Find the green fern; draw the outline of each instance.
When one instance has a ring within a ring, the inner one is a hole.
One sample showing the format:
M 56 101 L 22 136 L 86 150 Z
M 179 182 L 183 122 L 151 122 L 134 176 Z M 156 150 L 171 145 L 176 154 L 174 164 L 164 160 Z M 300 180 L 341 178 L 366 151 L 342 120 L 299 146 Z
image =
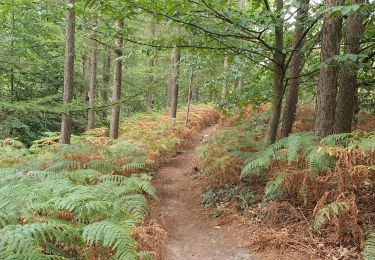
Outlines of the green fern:
M 137 260 L 138 255 L 136 250 L 136 246 L 131 236 L 131 233 L 128 227 L 114 223 L 110 221 L 106 220 L 107 221 L 98 222 L 88 225 L 84 227 L 82 236 L 92 247 L 94 244 L 98 244 L 116 251 L 116 259 L 133 260 Z
M 254 173 L 258 174 L 262 169 L 270 165 L 273 159 L 274 160 L 276 156 L 273 146 L 270 146 L 265 149 L 255 153 L 250 157 L 249 161 L 244 167 L 241 173 L 241 178 L 247 177 Z
M 131 170 L 137 170 L 144 169 L 146 167 L 146 163 L 144 162 L 135 162 L 127 164 L 123 166 L 122 165 L 122 170 L 128 171 Z
M 71 160 L 63 160 L 51 165 L 51 166 L 46 169 L 48 171 L 55 172 L 68 171 L 72 171 L 77 170 L 81 168 L 81 165 L 79 161 Z
M 375 233 L 370 233 L 368 240 L 367 240 L 365 245 L 364 252 L 365 260 L 375 260 Z
M 118 167 L 110 162 L 103 160 L 93 160 L 89 162 L 88 162 L 86 166 L 86 168 L 95 170 L 105 174 L 109 174 L 111 173 L 119 170 L 119 167 Z
M 77 230 L 67 225 L 55 223 L 39 223 L 35 223 L 20 225 L 8 225 L 1 230 L 0 231 L 0 255 L 6 255 L 10 258 L 17 259 L 29 258 L 30 255 L 40 255 L 43 251 L 42 245 L 55 244 L 61 241 L 62 242 L 70 244 L 73 239 L 74 239 L 76 243 L 81 243 L 76 239 L 81 236 Z M 43 258 L 47 258 L 45 255 Z
M 266 199 L 273 199 L 279 197 L 282 193 L 282 186 L 284 182 L 285 178 L 285 174 L 282 174 L 278 175 L 272 180 L 267 183 L 265 190 L 265 195 Z
M 325 152 L 322 150 L 316 149 L 312 149 L 310 153 L 307 156 L 308 164 L 309 162 L 309 167 L 310 171 L 314 173 L 321 172 L 329 168 L 333 168 L 335 165 L 335 160 Z
M 341 145 L 346 146 L 347 146 L 350 141 L 350 140 L 353 135 L 352 133 L 342 133 L 338 134 L 333 134 L 328 136 L 321 139 L 320 142 L 322 145 L 333 146 Z
M 364 138 L 359 138 L 359 140 L 357 140 L 356 145 L 362 150 L 366 151 L 368 150 L 375 151 L 375 132 L 372 132 L 370 135 Z
M 323 223 L 327 221 L 331 221 L 333 215 L 338 215 L 340 212 L 345 211 L 349 209 L 348 204 L 345 202 L 334 202 L 325 206 L 317 212 L 316 216 L 315 217 L 313 226 L 315 229 L 319 229 Z

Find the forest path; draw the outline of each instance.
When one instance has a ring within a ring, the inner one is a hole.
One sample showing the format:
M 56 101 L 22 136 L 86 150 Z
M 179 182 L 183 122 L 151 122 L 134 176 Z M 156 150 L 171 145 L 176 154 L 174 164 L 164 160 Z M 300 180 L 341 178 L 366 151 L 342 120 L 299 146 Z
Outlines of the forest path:
M 198 161 L 194 150 L 199 143 L 199 140 L 190 147 L 184 150 L 170 161 L 156 173 L 154 183 L 158 193 L 159 201 L 153 202 L 150 210 L 152 218 L 155 218 L 162 222 L 168 234 L 166 260 L 225 260 L 256 259 L 248 253 L 246 249 L 240 247 L 236 241 L 234 232 L 220 226 L 215 226 L 214 222 L 207 211 L 201 203 L 202 185 L 199 179 L 194 179 L 193 173 Z M 216 126 L 212 126 L 202 131 L 200 140 L 216 131 Z

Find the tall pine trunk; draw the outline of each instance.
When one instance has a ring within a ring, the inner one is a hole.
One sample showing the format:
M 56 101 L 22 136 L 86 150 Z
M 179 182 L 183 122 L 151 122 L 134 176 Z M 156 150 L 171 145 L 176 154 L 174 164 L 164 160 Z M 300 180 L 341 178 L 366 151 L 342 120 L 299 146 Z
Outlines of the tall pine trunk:
M 335 133 L 351 132 L 353 118 L 357 96 L 357 81 L 358 63 L 355 61 L 349 61 L 344 64 L 341 67 L 339 86 L 338 92 L 335 125 Z M 346 54 L 359 54 L 360 44 L 363 32 L 363 17 L 357 14 L 350 14 L 347 19 L 344 52 Z M 350 0 L 351 4 L 363 4 L 364 0 Z
M 75 7 L 75 0 L 67 0 L 66 2 L 69 9 L 67 10 L 66 17 L 67 22 L 65 36 L 65 44 L 66 42 L 65 51 L 64 78 L 64 89 L 63 100 L 64 106 L 72 102 L 73 94 L 73 87 L 74 65 L 75 43 L 75 13 L 73 8 Z M 72 121 L 70 113 L 62 113 L 61 128 L 61 133 L 60 140 L 62 144 L 70 144 L 71 134 Z
M 97 97 L 97 61 L 98 53 L 97 42 L 93 39 L 91 44 L 92 48 L 90 58 L 91 67 L 91 71 L 90 84 L 88 96 L 89 98 L 89 104 L 90 106 L 94 106 L 96 105 Z M 96 113 L 95 109 L 89 109 L 88 114 L 88 119 L 87 130 L 89 130 L 95 128 L 95 121 Z
M 154 54 L 151 54 L 151 57 L 149 61 L 150 70 L 151 72 L 149 78 L 150 87 L 149 87 L 146 100 L 146 111 L 150 111 L 152 108 L 153 103 L 154 99 L 154 89 L 155 79 L 154 72 L 154 68 L 156 64 L 156 58 Z M 153 17 L 150 24 L 150 37 L 153 41 L 155 37 L 156 25 L 155 18 Z
M 188 94 L 187 107 L 187 111 L 185 121 L 185 126 L 188 126 L 189 120 L 189 116 L 190 112 L 191 102 L 193 94 L 193 82 L 194 74 L 194 70 L 193 67 L 190 71 L 189 80 Z
M 103 97 L 105 104 L 108 104 L 109 102 L 109 94 L 110 80 L 111 62 L 111 54 L 109 50 L 105 49 L 105 55 L 103 65 L 103 89 L 104 87 L 103 93 Z
M 177 113 L 178 100 L 179 88 L 179 71 L 180 53 L 179 49 L 175 46 L 172 51 L 172 55 L 171 60 L 172 64 L 171 68 L 172 72 L 170 84 L 170 112 L 170 116 L 173 122 L 174 121 L 175 121 Z
M 221 99 L 224 101 L 227 95 L 227 84 L 228 86 L 227 78 L 227 74 L 229 66 L 228 57 L 229 56 L 225 56 L 224 59 L 223 67 L 223 71 L 224 77 L 221 92 Z
M 289 78 L 287 88 L 287 92 L 286 103 L 284 109 L 281 136 L 284 137 L 288 136 L 292 131 L 293 124 L 295 120 L 296 111 L 298 100 L 299 77 L 303 67 L 304 61 L 304 54 L 302 51 L 304 44 L 304 32 L 306 19 L 308 15 L 308 10 L 309 0 L 299 0 L 300 8 L 297 12 L 297 15 L 295 24 L 294 37 L 293 50 L 294 52 L 291 61 L 289 74 Z
M 317 135 L 323 137 L 334 133 L 335 116 L 336 100 L 338 80 L 338 68 L 337 63 L 332 60 L 334 56 L 339 54 L 342 22 L 342 18 L 340 14 L 332 16 L 330 10 L 325 14 L 322 32 L 322 36 L 320 62 L 324 65 L 320 68 L 319 80 L 317 90 L 316 115 L 315 124 L 315 131 Z M 325 6 L 327 10 L 333 7 L 342 5 L 345 0 L 325 0 Z
M 115 40 L 115 52 L 114 75 L 114 79 L 112 95 L 112 102 L 114 103 L 119 102 L 121 98 L 122 80 L 122 63 L 121 58 L 123 53 L 122 49 L 123 45 L 123 39 L 120 37 Z M 111 140 L 117 139 L 119 134 L 119 130 L 120 108 L 120 104 L 115 104 L 112 108 L 112 112 L 110 126 L 110 131 L 109 136 Z M 118 20 L 116 23 L 116 28 L 118 31 L 122 31 L 124 24 L 124 20 Z M 120 34 L 120 32 L 117 33 Z
M 274 63 L 274 90 L 272 104 L 272 108 L 271 117 L 269 123 L 269 128 L 267 138 L 267 143 L 271 144 L 275 142 L 277 135 L 281 111 L 282 101 L 284 82 L 285 72 L 284 65 L 283 42 L 283 24 L 282 19 L 280 16 L 279 23 L 275 28 L 275 50 L 273 55 Z M 283 8 L 283 0 L 276 0 L 276 12 L 280 15 Z
M 239 78 L 238 85 L 238 92 L 241 94 L 243 90 L 244 84 L 244 77 L 242 73 L 241 74 Z M 246 7 L 247 3 L 247 0 L 239 0 L 239 6 L 242 11 L 244 11 Z

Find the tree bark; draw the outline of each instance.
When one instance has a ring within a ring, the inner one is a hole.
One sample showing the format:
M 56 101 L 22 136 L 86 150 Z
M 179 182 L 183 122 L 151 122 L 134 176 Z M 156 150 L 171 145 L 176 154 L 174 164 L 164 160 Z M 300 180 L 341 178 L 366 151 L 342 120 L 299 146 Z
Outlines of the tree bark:
M 11 99 L 12 101 L 17 99 L 15 93 L 15 70 L 14 72 L 15 64 L 14 54 L 15 50 L 15 39 L 16 38 L 12 37 L 11 42 L 11 51 L 10 49 L 11 54 L 11 58 L 12 64 L 10 64 L 10 85 Z M 15 10 L 14 6 L 12 9 L 11 16 L 12 34 L 15 35 L 15 26 L 16 22 L 15 17 Z
M 224 76 L 221 92 L 221 99 L 224 100 L 225 100 L 227 93 L 227 72 L 229 67 L 228 56 L 226 56 L 224 57 L 223 72 Z
M 83 87 L 79 91 L 82 98 L 82 101 L 86 103 L 88 100 L 88 90 L 87 86 L 89 85 L 90 79 L 90 57 L 87 52 L 88 51 L 84 50 L 84 54 L 82 56 L 82 77 L 84 81 Z M 90 46 L 91 43 L 87 41 L 85 41 L 85 45 Z
M 92 48 L 90 57 L 91 67 L 91 75 L 90 80 L 89 95 L 89 105 L 91 106 L 95 106 L 97 101 L 97 61 L 98 51 L 97 42 L 94 40 L 92 40 L 92 44 L 91 42 Z M 95 121 L 96 113 L 95 109 L 90 109 L 88 112 L 88 119 L 87 130 L 89 130 L 95 128 Z
M 305 26 L 304 24 L 308 16 L 308 10 L 309 0 L 299 0 L 300 5 L 300 9 L 297 11 L 297 15 L 295 25 L 294 36 L 293 51 L 290 68 L 289 74 L 290 78 L 288 82 L 287 88 L 287 92 L 286 103 L 284 109 L 281 136 L 286 138 L 292 131 L 293 124 L 295 120 L 296 111 L 298 100 L 299 79 L 303 66 L 305 57 L 302 51 L 304 44 L 304 34 Z
M 199 85 L 195 86 L 195 90 L 194 88 L 192 99 L 198 102 L 200 97 L 200 92 Z
M 115 58 L 116 56 L 114 67 L 114 82 L 112 96 L 112 102 L 117 102 L 121 99 L 122 81 L 122 64 L 121 57 L 123 53 L 122 49 L 123 45 L 123 39 L 120 37 L 115 40 Z M 119 130 L 120 108 L 120 104 L 115 104 L 112 109 L 112 115 L 110 125 L 110 131 L 109 136 L 111 140 L 117 139 L 119 134 Z M 124 20 L 118 20 L 116 24 L 116 28 L 119 32 L 123 29 L 124 25 Z
M 173 122 L 175 121 L 177 113 L 179 85 L 179 71 L 180 53 L 179 49 L 175 46 L 172 51 L 172 59 L 171 57 L 172 64 L 171 73 L 172 71 L 171 83 L 170 87 L 171 103 L 170 112 L 170 116 Z
M 241 93 L 242 93 L 244 85 L 244 77 L 242 73 L 241 74 L 239 78 L 238 85 L 238 92 Z M 242 11 L 245 9 L 247 4 L 247 0 L 239 0 L 239 6 Z
M 337 63 L 332 60 L 334 56 L 339 54 L 342 19 L 341 15 L 331 16 L 330 11 L 325 14 L 322 32 L 321 52 L 320 61 L 325 66 L 320 68 L 319 80 L 317 88 L 316 119 L 315 122 L 315 131 L 317 135 L 323 137 L 334 133 L 335 115 L 336 99 L 338 80 L 338 68 Z M 342 5 L 345 0 L 326 0 L 325 3 L 326 9 Z
M 74 65 L 75 43 L 75 14 L 74 10 L 75 0 L 67 0 L 66 2 L 69 9 L 66 14 L 67 26 L 66 24 L 65 41 L 66 44 L 65 49 L 65 53 L 64 76 L 64 89 L 63 100 L 64 106 L 72 102 L 73 94 L 73 87 Z M 70 113 L 62 113 L 61 128 L 61 133 L 60 140 L 62 144 L 70 144 L 71 135 L 71 131 L 72 121 Z
M 190 71 L 189 84 L 188 93 L 187 110 L 185 122 L 185 126 L 188 126 L 189 120 L 189 116 L 191 103 L 193 92 L 193 85 L 194 71 L 192 68 Z
M 106 48 L 105 53 L 105 55 L 104 60 L 105 58 L 103 65 L 103 82 L 104 86 L 103 97 L 105 104 L 108 104 L 109 102 L 109 92 L 110 80 L 111 62 L 111 53 Z
M 285 71 L 284 66 L 283 41 L 283 24 L 281 16 L 279 25 L 275 27 L 275 50 L 273 55 L 274 63 L 274 92 L 273 96 L 271 117 L 269 123 L 269 128 L 267 138 L 267 143 L 271 144 L 275 142 L 277 134 L 279 123 L 281 111 L 282 101 L 284 82 Z M 276 0 L 276 11 L 279 15 L 283 8 L 283 0 Z
M 355 107 L 357 100 L 357 82 L 358 62 L 354 61 L 349 61 L 341 66 L 340 81 L 339 83 L 338 94 L 335 123 L 335 132 L 338 133 L 351 132 L 352 128 L 352 124 Z M 360 44 L 363 32 L 363 17 L 356 14 L 350 14 L 347 19 L 344 52 L 346 54 L 359 54 Z M 365 0 L 351 0 L 350 4 L 363 4 Z
M 146 111 L 150 111 L 152 108 L 153 103 L 154 99 L 154 91 L 153 91 L 155 80 L 154 72 L 154 68 L 156 64 L 156 58 L 152 53 L 149 61 L 150 71 L 151 71 L 149 79 L 150 85 L 150 87 L 147 94 L 146 107 Z M 150 24 L 150 38 L 153 40 L 155 37 L 156 27 L 156 23 L 154 17 L 153 17 Z

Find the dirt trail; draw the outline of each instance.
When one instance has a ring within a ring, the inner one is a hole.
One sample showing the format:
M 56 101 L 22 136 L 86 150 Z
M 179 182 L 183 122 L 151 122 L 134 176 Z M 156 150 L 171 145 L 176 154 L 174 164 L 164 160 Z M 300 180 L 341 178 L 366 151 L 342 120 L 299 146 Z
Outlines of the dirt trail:
M 206 260 L 227 260 L 256 259 L 248 253 L 246 249 L 240 248 L 234 238 L 235 235 L 224 227 L 216 226 L 209 215 L 201 203 L 201 185 L 198 179 L 194 179 L 191 174 L 197 162 L 195 151 L 196 144 L 185 150 L 175 157 L 156 173 L 154 184 L 158 192 L 159 201 L 154 203 L 151 207 L 151 217 L 161 220 L 165 227 L 168 233 L 167 246 L 167 260 L 189 260 L 193 259 Z M 201 133 L 202 137 L 211 134 L 216 130 L 215 126 L 206 129 Z

